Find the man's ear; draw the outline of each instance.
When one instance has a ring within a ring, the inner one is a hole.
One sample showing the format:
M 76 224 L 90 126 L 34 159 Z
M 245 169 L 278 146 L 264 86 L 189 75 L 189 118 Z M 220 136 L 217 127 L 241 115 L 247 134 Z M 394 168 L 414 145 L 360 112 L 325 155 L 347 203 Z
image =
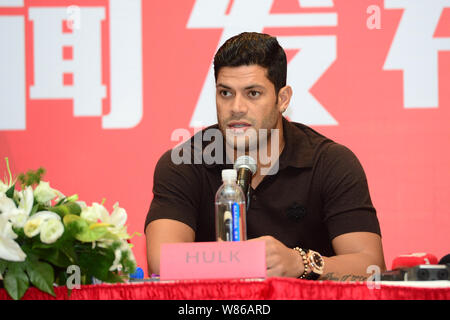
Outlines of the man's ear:
M 289 86 L 285 86 L 279 90 L 278 97 L 278 106 L 280 113 L 284 113 L 288 107 L 292 96 L 292 88 Z

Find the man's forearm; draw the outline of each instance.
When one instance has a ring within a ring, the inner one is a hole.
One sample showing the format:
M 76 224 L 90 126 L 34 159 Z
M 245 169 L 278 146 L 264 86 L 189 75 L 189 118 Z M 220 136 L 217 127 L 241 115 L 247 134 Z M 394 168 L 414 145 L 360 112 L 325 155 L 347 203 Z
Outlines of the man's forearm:
M 319 280 L 349 281 L 365 281 L 368 277 L 372 275 L 372 270 L 367 270 L 369 266 L 374 265 L 379 267 L 381 272 L 385 271 L 384 261 L 380 261 L 370 255 L 363 253 L 356 253 L 352 254 L 348 254 L 329 257 L 323 257 L 324 261 L 324 270 Z

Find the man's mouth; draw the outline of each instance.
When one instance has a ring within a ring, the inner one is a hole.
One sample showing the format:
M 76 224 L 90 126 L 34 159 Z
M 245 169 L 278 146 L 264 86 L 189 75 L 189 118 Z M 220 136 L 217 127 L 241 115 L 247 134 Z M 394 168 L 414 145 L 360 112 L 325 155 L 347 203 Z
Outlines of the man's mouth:
M 230 129 L 232 133 L 236 133 L 236 134 L 240 133 L 244 133 L 247 129 L 251 127 L 251 124 L 250 124 L 246 122 L 235 121 L 237 122 L 232 122 L 228 123 L 227 128 L 229 131 Z

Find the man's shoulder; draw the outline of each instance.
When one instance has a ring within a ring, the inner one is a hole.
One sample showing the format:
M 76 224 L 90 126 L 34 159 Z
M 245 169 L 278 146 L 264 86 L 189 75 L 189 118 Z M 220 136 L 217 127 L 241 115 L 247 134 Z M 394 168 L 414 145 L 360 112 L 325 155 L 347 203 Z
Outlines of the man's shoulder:
M 357 161 L 357 157 L 350 148 L 340 143 L 335 141 L 312 128 L 304 124 L 290 121 L 289 123 L 291 139 L 295 140 L 300 146 L 299 150 L 302 154 L 303 157 L 309 157 L 315 164 L 317 161 L 334 162 L 340 162 Z
M 295 146 L 296 152 L 301 153 L 302 157 L 309 158 L 312 160 L 317 157 L 317 155 L 325 151 L 332 145 L 338 144 L 332 140 L 321 133 L 310 127 L 304 124 L 292 121 L 288 121 L 284 123 L 286 127 L 285 134 L 285 139 L 291 146 Z
M 310 140 L 310 143 L 315 144 L 319 144 L 323 142 L 324 141 L 334 143 L 334 141 L 324 135 L 316 130 L 304 124 L 297 122 L 289 121 L 290 126 L 292 131 L 293 131 L 297 134 L 299 134 L 303 135 Z

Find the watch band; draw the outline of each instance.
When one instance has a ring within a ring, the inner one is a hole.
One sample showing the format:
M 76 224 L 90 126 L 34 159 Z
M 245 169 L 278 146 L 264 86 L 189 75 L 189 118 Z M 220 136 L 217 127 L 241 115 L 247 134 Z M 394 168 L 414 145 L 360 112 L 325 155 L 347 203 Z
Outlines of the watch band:
M 321 275 L 314 272 L 310 272 L 310 273 L 306 275 L 305 279 L 310 280 L 315 280 L 319 279 L 320 276 Z

